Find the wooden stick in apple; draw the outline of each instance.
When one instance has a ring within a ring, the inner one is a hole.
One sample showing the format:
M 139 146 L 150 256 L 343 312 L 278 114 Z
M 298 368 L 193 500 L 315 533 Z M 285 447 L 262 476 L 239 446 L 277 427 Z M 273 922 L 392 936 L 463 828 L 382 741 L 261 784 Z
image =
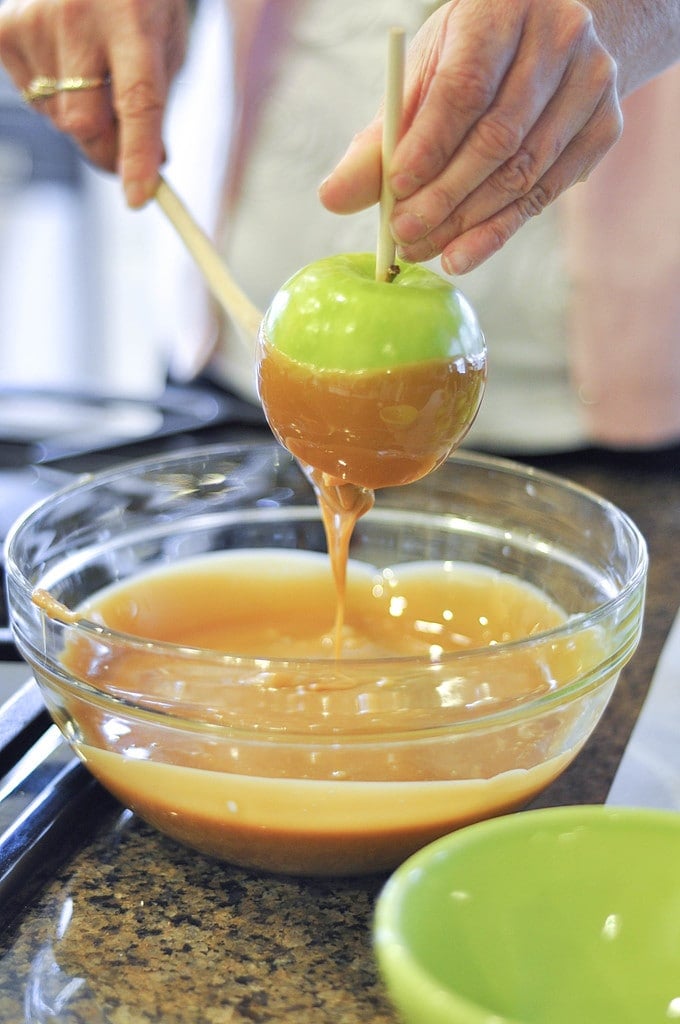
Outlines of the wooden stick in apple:
M 389 281 L 393 278 L 396 248 L 390 229 L 390 221 L 395 201 L 393 193 L 388 182 L 388 174 L 390 163 L 400 135 L 403 107 L 405 49 L 405 31 L 401 28 L 395 27 L 390 30 L 388 40 L 382 143 L 382 175 L 379 224 L 376 259 L 376 281 Z

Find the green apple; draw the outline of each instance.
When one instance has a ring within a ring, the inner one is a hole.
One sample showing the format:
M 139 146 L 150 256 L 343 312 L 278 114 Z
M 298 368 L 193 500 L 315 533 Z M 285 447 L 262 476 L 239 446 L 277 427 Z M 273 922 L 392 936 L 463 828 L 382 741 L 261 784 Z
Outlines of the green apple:
M 389 282 L 375 280 L 375 253 L 355 253 L 329 256 L 306 266 L 291 277 L 278 291 L 264 317 L 262 328 L 267 343 L 292 360 L 320 370 L 353 372 L 384 369 L 431 360 L 465 358 L 484 358 L 484 340 L 474 313 L 460 292 L 441 276 L 419 264 L 400 264 L 395 277 Z
M 302 463 L 331 480 L 369 490 L 413 482 L 440 464 L 465 436 L 479 408 L 486 375 L 485 342 L 474 314 L 460 292 L 442 277 L 421 265 L 403 264 L 390 282 L 376 280 L 373 253 L 330 256 L 302 269 L 280 288 L 263 320 L 258 343 L 257 385 L 264 412 L 275 436 Z

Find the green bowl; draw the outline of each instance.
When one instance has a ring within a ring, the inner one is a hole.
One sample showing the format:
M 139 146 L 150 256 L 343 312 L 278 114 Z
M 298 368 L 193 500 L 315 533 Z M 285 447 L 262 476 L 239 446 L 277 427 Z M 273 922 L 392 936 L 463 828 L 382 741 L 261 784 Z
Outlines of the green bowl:
M 476 824 L 436 841 L 409 858 L 389 879 L 377 901 L 373 939 L 378 963 L 392 1000 L 407 1024 L 667 1024 L 680 1018 L 680 813 L 579 806 L 522 812 Z

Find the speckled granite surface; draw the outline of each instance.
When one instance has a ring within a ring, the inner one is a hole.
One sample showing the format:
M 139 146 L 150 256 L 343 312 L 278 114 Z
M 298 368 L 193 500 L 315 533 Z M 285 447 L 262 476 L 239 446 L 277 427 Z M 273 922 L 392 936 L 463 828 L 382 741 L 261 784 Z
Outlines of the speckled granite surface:
M 326 881 L 259 876 L 200 857 L 163 838 L 125 812 L 116 809 L 105 815 L 93 838 L 71 855 L 0 939 L 0 1021 L 69 1024 L 233 1024 L 274 1021 L 321 1024 L 385 1024 L 396 1021 L 379 982 L 372 957 L 370 929 L 374 901 L 384 879 Z M 599 729 L 575 763 L 534 805 L 603 801 L 652 676 L 656 661 L 680 601 L 680 454 L 677 449 L 662 456 L 614 457 L 596 454 L 542 460 L 542 466 L 582 483 L 618 504 L 634 518 L 648 539 L 651 559 L 645 628 L 640 648 L 625 671 Z
M 94 841 L 66 865 L 5 943 L 6 951 L 0 963 L 0 1020 L 5 1024 L 27 1020 L 95 1024 L 175 1024 L 288 1021 L 342 1022 L 394 1020 L 376 978 L 370 946 L 370 916 L 381 879 L 330 882 L 261 877 L 201 857 L 166 840 L 124 812 L 108 822 Z

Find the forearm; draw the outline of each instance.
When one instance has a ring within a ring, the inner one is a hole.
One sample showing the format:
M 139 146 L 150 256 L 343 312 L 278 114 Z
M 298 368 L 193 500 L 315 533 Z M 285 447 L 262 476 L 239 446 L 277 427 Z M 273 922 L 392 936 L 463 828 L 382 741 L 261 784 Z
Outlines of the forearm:
M 622 98 L 680 59 L 680 0 L 584 0 L 587 7 L 591 10 L 600 39 L 616 62 L 618 69 L 618 94 Z

